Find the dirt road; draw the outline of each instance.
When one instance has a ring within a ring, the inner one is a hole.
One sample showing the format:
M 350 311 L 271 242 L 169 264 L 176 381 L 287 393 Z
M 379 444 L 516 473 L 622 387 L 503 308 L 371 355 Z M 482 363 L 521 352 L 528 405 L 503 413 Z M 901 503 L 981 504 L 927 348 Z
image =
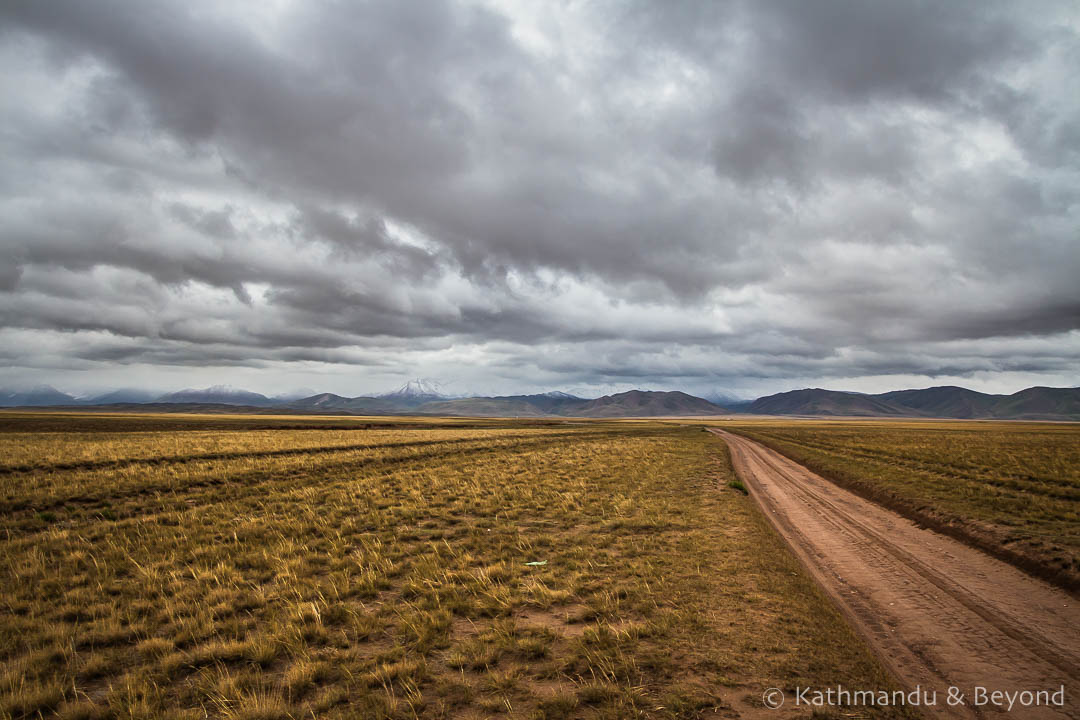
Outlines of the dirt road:
M 928 716 L 1010 718 L 1080 718 L 1080 603 L 1068 594 L 961 543 L 931 531 L 835 485 L 764 446 L 729 432 L 712 430 L 729 444 L 735 469 L 761 507 L 806 566 L 904 684 L 937 689 L 938 705 Z M 1055 690 L 1064 685 L 1064 707 L 1020 707 L 1023 696 L 1016 698 L 1010 713 L 992 704 L 972 707 L 976 685 L 990 691 Z M 965 694 L 966 704 L 950 707 L 944 702 L 952 685 Z

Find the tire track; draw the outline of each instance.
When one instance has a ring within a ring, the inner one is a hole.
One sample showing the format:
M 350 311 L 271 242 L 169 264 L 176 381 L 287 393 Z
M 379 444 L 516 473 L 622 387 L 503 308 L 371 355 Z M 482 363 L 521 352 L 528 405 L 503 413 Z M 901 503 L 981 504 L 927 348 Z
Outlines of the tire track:
M 1080 610 L 1070 595 L 961 543 L 928 530 L 827 481 L 776 452 L 738 435 L 712 430 L 728 443 L 735 469 L 765 513 L 812 574 L 893 671 L 907 686 L 936 689 L 943 700 L 950 686 L 960 687 L 970 699 L 976 685 L 993 690 L 1053 690 L 1065 685 L 1065 707 L 1014 707 L 1012 718 L 1080 718 Z M 958 717 L 997 717 L 993 708 L 950 708 L 941 702 L 930 714 Z

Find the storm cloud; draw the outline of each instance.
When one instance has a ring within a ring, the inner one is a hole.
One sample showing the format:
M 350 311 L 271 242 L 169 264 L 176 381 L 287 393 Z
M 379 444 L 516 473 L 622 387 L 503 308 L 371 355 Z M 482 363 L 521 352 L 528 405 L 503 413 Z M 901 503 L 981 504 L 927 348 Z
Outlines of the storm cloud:
M 586 393 L 633 386 L 752 394 L 809 384 L 872 390 L 958 381 L 979 389 L 1012 391 L 1029 384 L 1077 385 L 1080 343 L 1080 13 L 1072 2 L 525 2 L 34 2 L 0 3 L 0 253 L 0 385 L 45 381 L 75 389 L 140 383 L 161 389 L 226 381 L 268 392 L 303 385 L 350 395 L 385 389 L 409 377 L 432 376 L 453 392 L 499 393 L 562 388 Z

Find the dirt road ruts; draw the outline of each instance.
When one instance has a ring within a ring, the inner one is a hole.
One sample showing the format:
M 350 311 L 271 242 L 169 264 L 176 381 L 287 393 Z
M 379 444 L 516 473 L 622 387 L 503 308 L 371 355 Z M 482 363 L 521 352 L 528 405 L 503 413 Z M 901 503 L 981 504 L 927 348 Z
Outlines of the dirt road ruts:
M 927 711 L 929 716 L 1036 718 L 1080 718 L 1080 604 L 1072 596 L 960 542 L 918 526 L 899 515 L 835 485 L 772 450 L 740 436 L 720 430 L 712 430 L 728 443 L 736 471 L 764 512 L 813 575 L 904 684 L 937 689 L 938 707 Z M 972 706 L 976 686 L 992 690 L 1055 690 L 1065 685 L 1065 707 L 1015 707 L 1008 714 L 992 705 Z M 962 689 L 968 704 L 950 707 L 943 702 L 951 685 Z

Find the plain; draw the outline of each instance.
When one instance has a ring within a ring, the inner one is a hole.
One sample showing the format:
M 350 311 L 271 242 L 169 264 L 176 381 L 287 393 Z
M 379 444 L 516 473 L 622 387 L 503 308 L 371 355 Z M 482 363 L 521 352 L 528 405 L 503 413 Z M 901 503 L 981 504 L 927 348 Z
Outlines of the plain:
M 797 563 L 747 496 L 728 486 L 734 480 L 724 444 L 698 427 L 656 422 L 440 421 L 296 417 L 94 416 L 11 413 L 0 424 L 3 537 L 0 570 L 0 712 L 9 717 L 372 717 L 690 717 L 759 714 L 763 688 L 834 684 L 896 687 Z

